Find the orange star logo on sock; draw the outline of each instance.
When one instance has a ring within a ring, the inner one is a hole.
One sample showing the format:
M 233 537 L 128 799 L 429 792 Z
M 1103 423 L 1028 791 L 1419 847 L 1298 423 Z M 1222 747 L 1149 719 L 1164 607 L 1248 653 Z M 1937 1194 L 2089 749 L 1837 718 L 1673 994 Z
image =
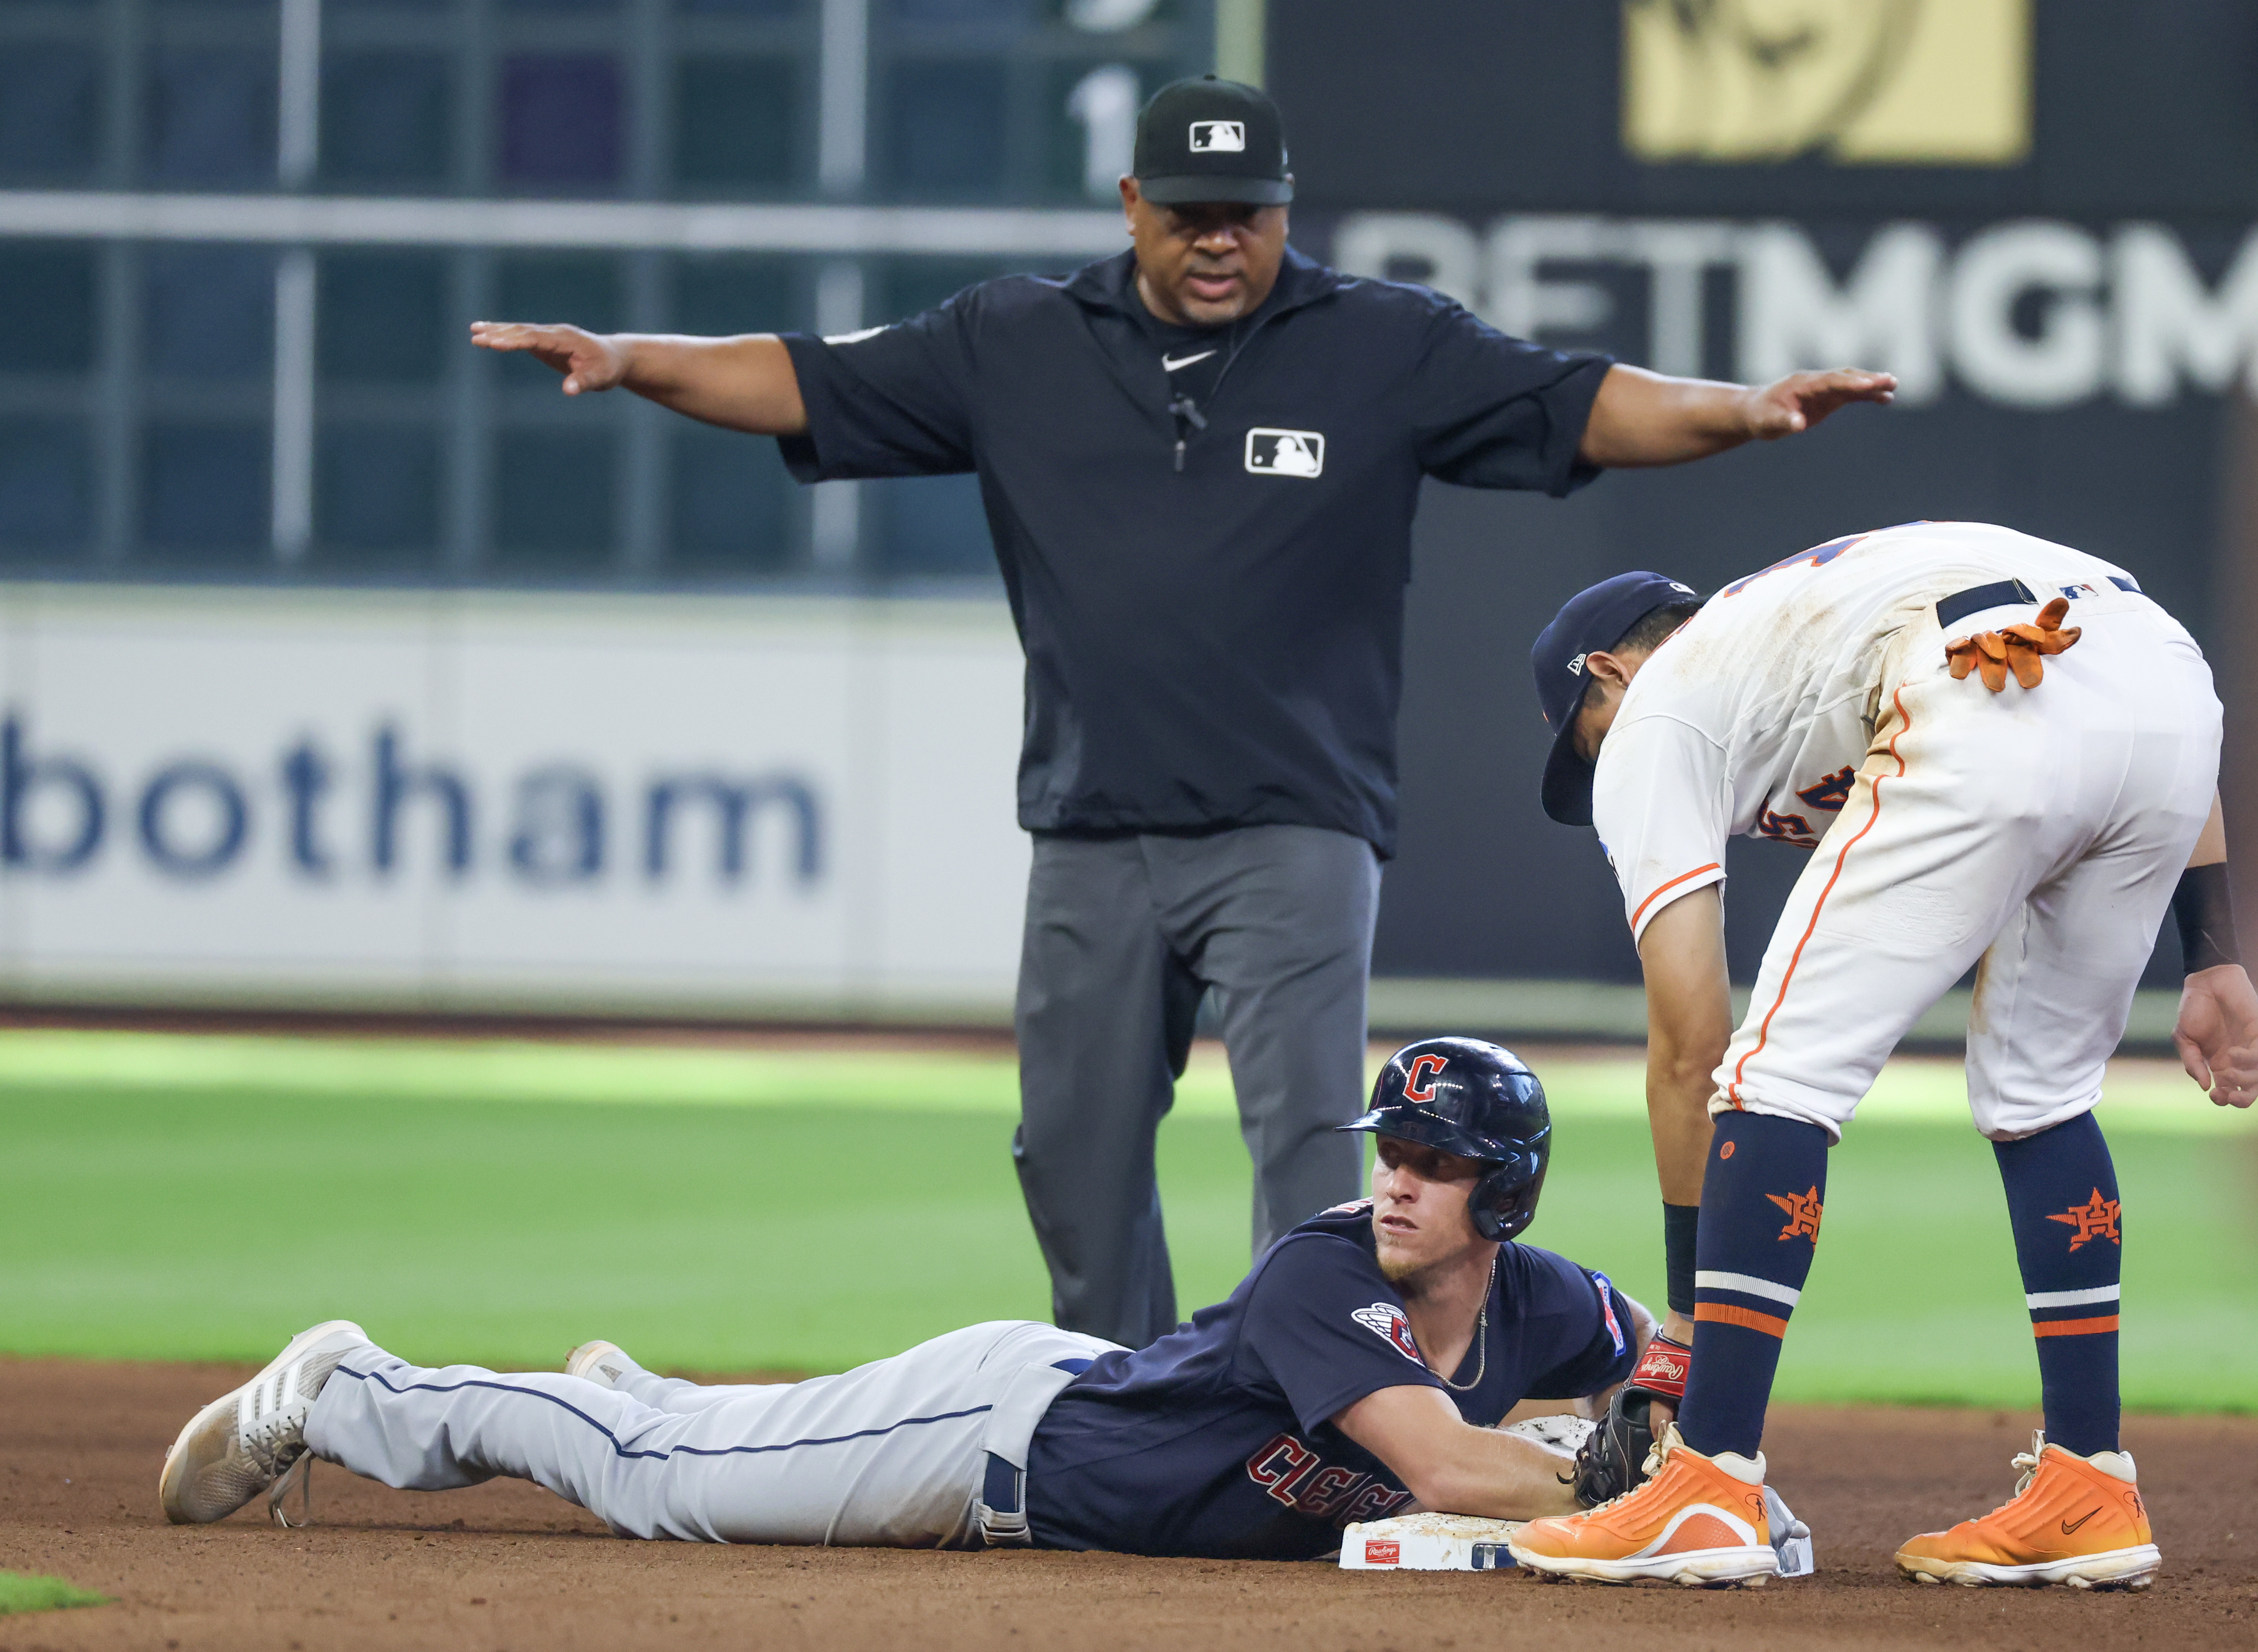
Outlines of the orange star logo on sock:
M 2105 1238 L 2121 1245 L 2120 1228 L 2120 1201 L 2104 1198 L 2096 1187 L 2087 1205 L 2071 1208 L 2064 1213 L 2049 1215 L 2046 1219 L 2073 1227 L 2076 1230 L 2068 1247 L 2073 1252 L 2094 1238 Z
M 1814 1185 L 1803 1195 L 1766 1195 L 1766 1198 L 1791 1218 L 1778 1237 L 1782 1241 L 1806 1235 L 1815 1242 L 1824 1209 Z

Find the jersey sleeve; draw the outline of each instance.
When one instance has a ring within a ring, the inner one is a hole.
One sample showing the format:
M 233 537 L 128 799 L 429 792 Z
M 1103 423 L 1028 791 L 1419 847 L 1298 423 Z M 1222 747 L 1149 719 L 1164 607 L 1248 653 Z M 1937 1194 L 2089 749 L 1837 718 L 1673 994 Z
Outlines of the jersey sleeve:
M 1637 1350 L 1628 1302 L 1604 1275 L 1593 1273 L 1555 1253 L 1530 1247 L 1516 1247 L 1525 1266 L 1516 1287 L 1523 1304 L 1531 1375 L 1524 1399 L 1573 1399 L 1596 1393 L 1627 1379 L 1636 1364 Z
M 1594 479 L 1600 471 L 1578 456 L 1597 390 L 1611 363 L 1607 358 L 1587 353 L 1564 353 L 1504 335 L 1453 303 L 1439 300 L 1412 379 L 1412 414 L 1418 463 L 1424 471 L 1447 482 L 1490 488 L 1535 490 L 1562 497 Z
M 1730 825 L 1730 802 L 1725 750 L 1701 731 L 1672 718 L 1655 716 L 1619 721 L 1603 742 L 1594 776 L 1593 818 L 1603 850 L 1618 881 L 1635 946 L 1655 915 L 1677 897 L 1725 879 L 1724 861 Z
M 1285 1396 L 1303 1431 L 1312 1430 L 1372 1392 L 1399 1386 L 1443 1386 L 1424 1362 L 1400 1301 L 1370 1257 L 1345 1238 L 1311 1234 L 1283 1243 L 1268 1258 L 1246 1304 L 1241 1334 L 1242 1351 L 1255 1358 Z
M 794 334 L 783 337 L 792 362 L 809 424 L 805 435 L 778 439 L 784 461 L 798 481 L 952 474 L 974 469 L 972 308 L 977 288 L 895 325 L 828 338 Z

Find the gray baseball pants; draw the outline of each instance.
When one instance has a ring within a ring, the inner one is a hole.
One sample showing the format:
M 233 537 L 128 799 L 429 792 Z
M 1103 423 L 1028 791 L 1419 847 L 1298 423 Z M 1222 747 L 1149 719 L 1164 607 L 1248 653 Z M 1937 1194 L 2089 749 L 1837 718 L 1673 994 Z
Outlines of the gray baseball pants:
M 1254 1177 L 1252 1241 L 1257 1253 L 1293 1224 L 1361 1193 L 1361 1142 L 1333 1130 L 1362 1110 L 1367 982 L 1381 874 L 1371 846 L 1349 834 L 1303 826 L 1260 826 L 1195 837 L 1035 838 L 1016 1011 L 1023 1118 L 1012 1148 L 1031 1219 L 1052 1277 L 1054 1316 L 1060 1326 L 1139 1348 L 1175 1329 L 1179 1319 L 1154 1170 L 1154 1137 L 1184 1068 L 1202 995 L 1212 989 Z
M 1055 1394 L 1111 1344 L 1035 1322 L 996 1321 L 947 1334 L 889 1359 L 795 1384 L 706 1387 L 630 1368 L 614 1387 L 557 1372 L 502 1374 L 468 1365 L 421 1369 L 372 1346 L 346 1355 L 310 1408 L 305 1436 L 313 1455 L 398 1489 L 458 1489 L 502 1475 L 529 1479 L 589 1510 L 621 1535 L 720 1542 L 854 1546 L 970 1548 L 1026 1542 L 1023 1477 L 1033 1429 Z

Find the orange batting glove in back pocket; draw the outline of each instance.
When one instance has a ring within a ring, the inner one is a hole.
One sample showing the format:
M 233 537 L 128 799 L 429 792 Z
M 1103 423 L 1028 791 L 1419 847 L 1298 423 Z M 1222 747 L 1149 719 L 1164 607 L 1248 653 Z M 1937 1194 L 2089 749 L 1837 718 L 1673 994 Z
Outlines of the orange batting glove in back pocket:
M 2042 656 L 2058 655 L 2075 644 L 2082 635 L 2081 627 L 2061 626 L 2070 605 L 2065 598 L 2058 597 L 2045 605 L 2034 621 L 1974 634 L 1949 642 L 1944 649 L 1953 678 L 1964 679 L 1972 670 L 1980 672 L 1985 685 L 1994 693 L 2003 691 L 2009 669 L 2024 689 L 2036 687 L 2043 677 Z

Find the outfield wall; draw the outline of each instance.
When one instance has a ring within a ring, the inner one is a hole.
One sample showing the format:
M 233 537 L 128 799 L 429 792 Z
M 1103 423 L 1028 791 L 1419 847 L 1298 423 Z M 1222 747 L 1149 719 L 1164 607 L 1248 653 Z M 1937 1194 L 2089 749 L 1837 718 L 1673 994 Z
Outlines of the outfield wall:
M 997 1021 L 1009 1012 L 1028 848 L 1012 818 L 1021 656 L 1000 603 L 12 586 L 0 586 L 0 993 L 15 999 Z

